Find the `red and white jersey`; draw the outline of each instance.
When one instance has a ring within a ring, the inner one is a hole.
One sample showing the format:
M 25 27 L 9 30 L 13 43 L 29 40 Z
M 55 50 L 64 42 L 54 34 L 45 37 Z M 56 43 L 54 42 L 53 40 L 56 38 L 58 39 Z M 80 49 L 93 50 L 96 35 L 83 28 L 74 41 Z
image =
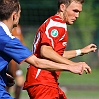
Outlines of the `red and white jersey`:
M 46 20 L 39 28 L 36 34 L 36 38 L 35 36 L 33 47 L 32 50 L 35 55 L 39 58 L 41 58 L 40 53 L 40 47 L 43 45 L 48 45 L 52 47 L 58 54 L 63 55 L 64 51 L 66 47 L 68 38 L 67 27 L 66 23 L 57 15 L 55 15 L 51 17 Z M 31 86 L 39 84 L 42 84 L 50 86 L 56 87 L 58 86 L 58 82 L 57 81 L 60 74 L 60 72 L 51 72 L 49 71 L 36 68 L 30 65 L 30 68 L 29 66 L 28 71 L 26 76 L 26 80 L 24 85 L 24 89 Z

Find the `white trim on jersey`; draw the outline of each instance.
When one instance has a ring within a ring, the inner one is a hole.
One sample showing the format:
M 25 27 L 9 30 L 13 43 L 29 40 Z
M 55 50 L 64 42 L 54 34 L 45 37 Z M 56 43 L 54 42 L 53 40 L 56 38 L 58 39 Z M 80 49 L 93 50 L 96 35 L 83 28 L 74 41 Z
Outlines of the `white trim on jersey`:
M 14 38 L 16 37 L 12 36 L 7 26 L 2 22 L 0 22 L 0 25 L 4 30 L 7 35 L 13 39 Z
M 36 45 L 37 45 L 40 38 L 40 33 L 39 31 L 36 37 L 35 35 L 34 43 L 32 48 L 32 52 L 35 53 L 36 49 Z M 37 78 L 41 70 L 42 69 L 38 69 L 38 71 L 37 71 L 35 79 Z M 35 39 L 37 39 L 36 41 L 35 43 Z
M 39 31 L 36 37 L 35 35 L 34 43 L 32 48 L 32 52 L 35 53 L 36 49 L 36 45 L 37 45 L 40 38 L 40 33 Z M 35 39 L 37 39 L 36 41 L 35 43 Z
M 59 41 L 63 40 L 66 35 L 66 32 L 59 40 Z
M 41 69 L 37 69 L 39 70 L 37 71 L 35 79 L 37 78 L 40 73 Z
M 46 31 L 45 32 L 47 36 L 52 42 L 52 46 L 54 49 L 54 43 L 53 39 L 49 36 L 48 29 L 53 26 L 65 28 L 65 30 L 67 30 L 67 26 L 66 23 L 62 23 L 54 21 L 51 19 L 50 20 L 50 21 L 47 27 L 46 26 Z M 65 24 L 65 25 L 64 26 L 64 24 Z

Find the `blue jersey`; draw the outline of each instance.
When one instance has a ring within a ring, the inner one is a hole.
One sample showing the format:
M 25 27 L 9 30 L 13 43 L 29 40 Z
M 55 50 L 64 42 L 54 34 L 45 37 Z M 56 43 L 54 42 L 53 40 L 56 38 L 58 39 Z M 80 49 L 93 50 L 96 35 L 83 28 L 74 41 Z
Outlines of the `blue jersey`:
M 26 60 L 26 58 L 27 58 L 31 55 L 32 55 L 31 51 L 26 47 L 22 45 L 20 41 L 18 39 L 11 35 L 11 34 L 8 28 L 4 23 L 0 22 L 0 84 L 4 86 L 6 86 L 6 74 L 7 66 L 11 59 L 14 59 L 17 63 L 21 63 L 21 62 Z

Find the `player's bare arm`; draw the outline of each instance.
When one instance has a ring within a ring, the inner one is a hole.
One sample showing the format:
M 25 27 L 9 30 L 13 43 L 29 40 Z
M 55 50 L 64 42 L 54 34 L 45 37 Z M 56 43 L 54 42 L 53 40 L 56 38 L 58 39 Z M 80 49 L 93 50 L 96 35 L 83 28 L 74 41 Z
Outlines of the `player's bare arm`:
M 48 60 L 45 60 L 45 59 L 39 59 L 36 56 L 33 55 L 31 56 L 26 60 L 26 62 L 33 65 L 35 65 L 35 67 L 37 67 L 37 68 L 41 68 L 41 69 L 47 69 L 47 70 L 53 71 L 53 70 L 57 70 L 57 71 L 69 71 L 76 74 L 83 74 L 84 71 L 84 68 L 83 66 L 82 63 L 79 63 L 74 65 L 59 64 L 59 63 L 56 63 Z M 74 66 L 74 67 L 73 67 Z M 73 67 L 73 68 L 72 67 Z
M 39 59 L 34 55 L 30 56 L 30 57 L 26 59 L 26 62 L 38 68 L 50 70 L 57 70 L 62 71 L 65 70 L 63 71 L 68 70 L 68 67 L 70 65 L 56 63 L 48 60 L 43 59 Z M 77 63 L 77 65 L 78 65 L 78 64 Z
M 42 57 L 56 62 L 61 63 L 67 64 L 71 64 L 71 65 L 75 63 L 75 62 L 72 61 L 67 59 L 60 55 L 55 51 L 53 49 L 51 46 L 43 45 L 41 47 L 40 53 Z
M 48 59 L 56 62 L 61 63 L 72 65 L 70 68 L 67 69 L 69 70 L 74 73 L 75 73 L 78 68 L 81 68 L 78 66 L 82 65 L 82 69 L 83 67 L 82 72 L 83 70 L 87 73 L 91 73 L 91 68 L 84 62 L 77 62 L 77 63 L 67 59 L 63 57 L 53 50 L 52 47 L 44 45 L 41 47 L 41 56 Z M 76 66 L 75 67 L 75 65 L 76 65 Z M 73 68 L 73 66 L 74 66 L 74 67 Z
M 80 53 L 78 52 L 80 56 L 81 55 L 87 54 L 91 52 L 95 52 L 97 50 L 97 46 L 94 44 L 89 44 L 89 45 L 79 50 L 78 51 L 80 51 Z M 77 50 L 71 50 L 69 51 L 64 51 L 63 57 L 67 58 L 68 59 L 73 58 L 77 56 L 79 56 L 77 54 Z
M 67 59 L 70 59 L 76 57 L 76 50 L 70 50 L 68 51 L 64 51 L 63 57 Z

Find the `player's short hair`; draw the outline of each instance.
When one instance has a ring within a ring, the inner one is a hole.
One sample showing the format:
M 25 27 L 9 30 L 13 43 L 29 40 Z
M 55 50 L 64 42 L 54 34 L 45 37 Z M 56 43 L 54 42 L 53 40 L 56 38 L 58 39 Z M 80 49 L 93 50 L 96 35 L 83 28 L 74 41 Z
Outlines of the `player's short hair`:
M 19 0 L 0 0 L 0 21 L 7 20 L 9 17 L 10 19 L 11 14 L 15 11 L 18 12 L 20 8 L 19 6 L 20 4 L 19 5 Z
M 81 4 L 84 3 L 84 0 L 58 0 L 58 11 L 60 9 L 60 5 L 63 4 L 64 4 L 68 7 L 71 3 L 71 2 L 75 1 L 81 3 Z

